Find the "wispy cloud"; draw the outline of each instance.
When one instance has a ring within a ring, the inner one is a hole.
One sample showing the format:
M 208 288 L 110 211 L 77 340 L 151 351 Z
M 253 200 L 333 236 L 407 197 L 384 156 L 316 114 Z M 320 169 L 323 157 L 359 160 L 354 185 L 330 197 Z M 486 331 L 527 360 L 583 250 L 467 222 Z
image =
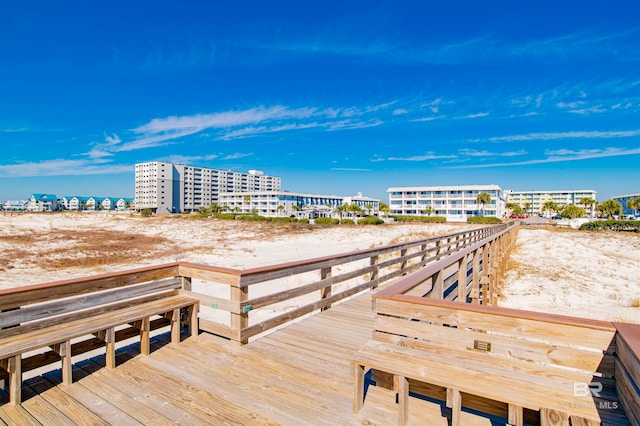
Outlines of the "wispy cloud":
M 603 149 L 588 149 L 582 150 L 562 149 L 545 151 L 545 158 L 535 159 L 517 162 L 482 164 L 474 164 L 458 166 L 454 166 L 451 168 L 478 168 L 501 167 L 506 167 L 530 165 L 552 163 L 578 161 L 610 157 L 628 156 L 635 155 L 640 155 L 640 147 L 636 148 L 622 148 L 611 147 Z
M 518 151 L 498 152 L 492 152 L 485 150 L 461 149 L 458 151 L 462 156 L 475 157 L 511 157 L 518 156 L 527 155 L 527 151 L 523 149 Z
M 339 171 L 358 172 L 370 172 L 371 170 L 372 169 L 360 168 L 332 168 L 329 170 L 334 171 Z
M 538 132 L 516 135 L 493 137 L 486 139 L 473 139 L 468 142 L 480 142 L 486 140 L 493 142 L 505 142 L 528 141 L 558 140 L 563 139 L 602 139 L 625 138 L 632 137 L 640 135 L 640 129 L 636 130 L 618 131 L 579 131 L 557 132 Z
M 132 165 L 111 165 L 97 164 L 88 160 L 80 159 L 74 160 L 58 159 L 35 162 L 26 162 L 8 165 L 0 165 L 0 177 L 30 177 L 78 175 L 92 175 L 107 174 L 130 173 L 132 169 Z
M 229 154 L 222 157 L 222 160 L 232 160 L 249 157 L 255 155 L 252 153 L 232 153 L 234 154 Z
M 419 162 L 432 160 L 443 159 L 448 159 L 457 158 L 457 155 L 439 155 L 432 152 L 428 152 L 423 155 L 404 157 L 390 157 L 386 159 L 389 161 L 402 161 Z
M 200 156 L 196 156 L 174 155 L 165 157 L 161 160 L 172 163 L 185 164 L 193 164 L 194 162 L 205 161 L 209 161 L 217 159 L 220 157 L 218 154 L 209 154 L 211 155 Z
M 473 119 L 477 118 L 486 117 L 490 115 L 490 113 L 486 112 L 479 112 L 481 113 L 476 113 L 465 115 L 466 116 L 455 117 L 455 119 Z

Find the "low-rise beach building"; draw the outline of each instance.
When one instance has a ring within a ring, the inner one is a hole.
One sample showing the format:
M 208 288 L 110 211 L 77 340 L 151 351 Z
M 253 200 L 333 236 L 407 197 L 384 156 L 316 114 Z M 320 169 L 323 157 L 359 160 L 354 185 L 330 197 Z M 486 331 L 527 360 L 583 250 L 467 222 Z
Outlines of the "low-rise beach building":
M 58 197 L 54 194 L 45 194 L 35 193 L 31 195 L 28 201 L 26 209 L 33 212 L 54 211 L 58 210 Z
M 633 199 L 640 199 L 640 192 L 636 193 L 614 196 L 612 199 L 621 203 L 623 210 L 623 216 L 629 217 L 632 216 L 638 216 L 640 215 L 638 210 L 629 208 L 627 205 L 628 202 Z
M 348 211 L 341 211 L 340 207 L 355 204 L 361 209 L 363 215 L 377 215 L 380 207 L 380 200 L 364 196 L 360 193 L 354 196 L 345 196 L 299 193 L 284 191 L 247 191 L 245 192 L 229 192 L 219 194 L 219 205 L 231 212 L 242 213 L 256 213 L 263 216 L 277 217 L 292 216 L 299 218 L 335 217 L 342 215 L 349 215 Z
M 390 213 L 394 215 L 427 216 L 442 216 L 451 222 L 464 222 L 471 216 L 488 216 L 502 218 L 505 213 L 505 198 L 503 190 L 499 185 L 490 185 L 429 186 L 399 187 L 388 188 Z M 483 204 L 478 202 L 478 196 L 482 193 L 487 193 L 490 197 L 490 202 Z
M 272 191 L 280 191 L 281 181 L 279 177 L 268 176 L 259 170 L 250 170 L 246 173 L 221 170 L 157 161 L 135 164 L 135 205 L 137 210 L 150 209 L 155 213 L 171 213 L 196 212 L 202 207 L 208 207 L 213 203 L 219 203 L 219 194 L 227 192 Z
M 575 205 L 585 208 L 588 214 L 592 214 L 592 205 L 584 205 L 580 202 L 585 199 L 590 199 L 595 201 L 597 194 L 595 190 L 563 190 L 545 191 L 539 190 L 523 191 L 505 190 L 507 202 L 520 206 L 526 212 L 530 214 L 542 214 L 546 202 L 554 202 L 561 208 L 567 205 Z

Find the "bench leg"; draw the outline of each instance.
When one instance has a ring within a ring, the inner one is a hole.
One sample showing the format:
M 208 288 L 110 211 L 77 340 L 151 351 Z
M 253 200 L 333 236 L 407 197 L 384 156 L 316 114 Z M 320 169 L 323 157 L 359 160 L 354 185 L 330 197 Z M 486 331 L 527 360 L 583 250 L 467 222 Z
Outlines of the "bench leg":
M 21 405 L 21 392 L 22 376 L 21 355 L 17 355 L 8 359 L 7 362 L 6 368 L 9 375 L 9 389 L 10 405 Z
M 180 308 L 173 310 L 170 320 L 171 322 L 171 343 L 180 343 Z
M 541 426 L 569 426 L 569 418 L 567 413 L 549 409 L 541 408 L 540 411 L 540 418 Z
M 353 413 L 356 414 L 360 411 L 363 405 L 364 399 L 364 382 L 365 370 L 364 366 L 360 365 L 356 363 L 352 363 L 354 380 L 354 390 L 353 409 Z
M 140 350 L 142 355 L 150 355 L 150 318 L 148 317 L 143 319 L 142 320 L 140 326 Z
M 447 388 L 446 391 L 446 406 L 451 409 L 451 426 L 459 426 L 461 423 L 460 417 L 461 415 L 461 394 L 459 390 Z
M 66 341 L 61 343 L 54 346 L 54 350 L 59 354 L 61 358 L 62 368 L 62 383 L 65 385 L 70 385 L 72 382 L 72 373 L 71 350 L 71 346 L 70 341 Z
M 508 404 L 508 421 L 509 425 L 516 426 L 523 426 L 524 422 L 523 417 L 523 407 L 512 404 Z
M 115 368 L 116 364 L 115 351 L 115 328 L 111 328 L 105 330 L 105 335 L 104 340 L 106 344 L 106 367 L 111 369 Z
M 398 425 L 403 426 L 408 425 L 408 414 L 409 392 L 409 387 L 408 382 L 406 378 L 402 376 L 398 376 L 394 375 L 394 386 L 398 394 L 398 403 L 399 407 Z
M 197 336 L 199 332 L 198 311 L 199 313 L 199 304 L 195 304 L 188 307 L 190 316 L 189 323 L 189 332 L 190 336 Z

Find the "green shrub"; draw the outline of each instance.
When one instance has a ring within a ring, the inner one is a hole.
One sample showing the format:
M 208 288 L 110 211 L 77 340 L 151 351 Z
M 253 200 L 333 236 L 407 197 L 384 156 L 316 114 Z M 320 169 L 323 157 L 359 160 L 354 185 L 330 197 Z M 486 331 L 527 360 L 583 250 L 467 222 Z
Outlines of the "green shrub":
M 445 223 L 447 218 L 440 216 L 391 216 L 395 221 L 402 222 L 416 222 L 437 223 Z
M 235 214 L 233 213 L 219 213 L 214 217 L 218 219 L 231 220 L 235 219 Z
M 358 224 L 367 225 L 379 225 L 384 223 L 384 220 L 381 219 L 377 217 L 371 216 L 372 217 L 368 217 L 362 218 L 358 220 Z
M 298 220 L 294 217 L 267 217 L 266 220 L 270 222 L 297 222 Z
M 340 224 L 355 224 L 354 220 L 350 219 L 342 219 L 340 222 Z
M 467 223 L 476 224 L 489 224 L 502 223 L 502 220 L 500 218 L 488 216 L 475 216 L 467 218 Z
M 632 221 L 618 220 L 605 220 L 601 221 L 596 221 L 584 223 L 579 229 L 589 231 L 613 231 L 636 232 L 640 232 L 640 221 L 636 220 Z
M 151 209 L 146 208 L 141 211 L 141 216 L 144 217 L 149 217 L 153 214 Z
M 248 214 L 243 214 L 235 217 L 236 220 L 255 221 L 265 221 L 269 219 L 263 216 Z
M 327 218 L 317 218 L 313 221 L 317 224 L 327 224 L 336 225 L 340 223 L 340 221 L 339 219 Z
M 309 219 L 305 218 L 301 218 L 303 219 L 298 219 L 299 224 L 300 223 L 304 223 L 308 224 L 310 222 Z

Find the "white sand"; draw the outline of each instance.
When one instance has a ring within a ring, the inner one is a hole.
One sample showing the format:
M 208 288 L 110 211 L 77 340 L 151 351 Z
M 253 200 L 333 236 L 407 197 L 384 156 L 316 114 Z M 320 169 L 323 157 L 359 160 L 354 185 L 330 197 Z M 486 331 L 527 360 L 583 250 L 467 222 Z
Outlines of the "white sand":
M 294 227 L 263 223 L 192 219 L 182 216 L 145 218 L 103 213 L 79 214 L 28 214 L 0 215 L 0 289 L 83 276 L 181 260 L 226 267 L 241 268 L 266 265 L 353 251 L 400 241 L 407 241 L 434 235 L 455 232 L 465 229 L 466 225 L 448 225 L 401 224 L 378 226 Z M 512 254 L 502 306 L 600 319 L 640 323 L 640 308 L 631 306 L 640 298 L 640 236 L 635 234 L 593 233 L 521 229 L 516 252 Z M 87 268 L 73 267 L 73 259 L 83 256 L 83 251 L 67 238 L 74 233 L 89 233 L 102 230 L 101 238 L 108 238 L 110 234 L 141 234 L 167 238 L 166 247 L 150 247 L 148 253 L 132 246 L 129 256 L 116 262 L 107 262 Z M 44 265 L 47 259 L 70 255 L 69 266 L 52 270 Z M 31 235 L 30 243 L 19 242 L 18 235 Z M 54 252 L 63 248 L 62 253 Z

